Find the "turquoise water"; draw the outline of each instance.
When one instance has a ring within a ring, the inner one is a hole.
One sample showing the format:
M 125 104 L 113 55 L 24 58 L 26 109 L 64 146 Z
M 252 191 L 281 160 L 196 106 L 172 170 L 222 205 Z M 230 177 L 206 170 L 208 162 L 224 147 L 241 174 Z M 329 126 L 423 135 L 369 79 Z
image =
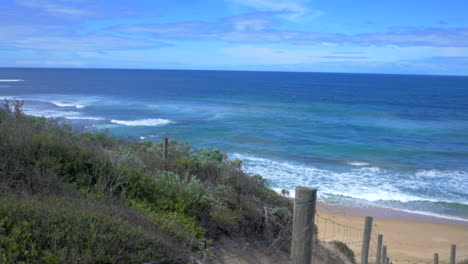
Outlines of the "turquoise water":
M 109 133 L 138 140 L 160 140 L 164 136 L 187 142 L 201 148 L 218 148 L 228 153 L 230 157 L 243 160 L 246 172 L 263 175 L 273 188 L 293 190 L 298 185 L 318 187 L 321 200 L 331 203 L 362 206 L 375 205 L 468 219 L 468 77 L 360 74 L 197 71 L 145 70 L 8 69 L 0 69 L 0 97 L 24 99 L 27 114 L 60 118 L 78 128 L 92 131 L 108 129 Z

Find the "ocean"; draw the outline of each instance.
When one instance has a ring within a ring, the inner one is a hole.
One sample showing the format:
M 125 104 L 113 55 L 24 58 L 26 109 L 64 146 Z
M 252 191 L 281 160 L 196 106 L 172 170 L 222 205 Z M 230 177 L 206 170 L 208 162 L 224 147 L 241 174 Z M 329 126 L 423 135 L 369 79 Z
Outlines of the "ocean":
M 45 69 L 0 68 L 0 98 L 25 100 L 24 110 L 27 114 L 61 119 L 78 129 L 89 131 L 105 131 L 109 134 L 131 139 L 160 141 L 164 137 L 186 142 L 200 148 L 217 148 L 227 153 L 231 159 L 241 159 L 247 172 L 264 176 L 272 188 L 290 190 L 291 194 L 298 185 L 318 188 L 320 200 L 328 203 L 362 207 L 379 206 L 452 218 L 468 220 L 468 77 L 327 73 L 152 70 Z

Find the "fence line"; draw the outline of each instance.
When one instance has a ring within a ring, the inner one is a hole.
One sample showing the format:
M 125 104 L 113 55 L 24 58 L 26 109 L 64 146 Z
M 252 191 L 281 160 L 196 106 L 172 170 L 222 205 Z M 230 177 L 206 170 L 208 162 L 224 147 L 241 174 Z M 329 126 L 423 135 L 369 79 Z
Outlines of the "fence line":
M 257 254 L 261 251 L 253 247 L 257 245 L 265 244 L 261 252 L 267 256 L 275 255 L 277 250 L 283 248 L 286 243 L 291 242 L 293 248 L 295 241 L 303 241 L 304 234 L 308 235 L 312 234 L 310 239 L 311 245 L 305 252 L 291 250 L 291 252 L 299 252 L 299 257 L 291 253 L 292 263 L 299 264 L 304 264 L 317 263 L 317 261 L 323 261 L 320 263 L 327 263 L 329 258 L 343 258 L 343 254 L 356 260 L 361 259 L 361 264 L 384 264 L 392 263 L 391 258 L 391 250 L 387 245 L 388 240 L 379 229 L 376 223 L 372 224 L 372 217 L 366 217 L 366 224 L 362 223 L 364 228 L 359 228 L 337 222 L 337 221 L 323 216 L 314 210 L 313 217 L 307 217 L 308 223 L 301 222 L 302 226 L 294 228 L 290 235 L 279 235 L 275 238 L 243 243 L 234 241 L 232 245 L 216 246 L 183 255 L 160 260 L 146 262 L 145 264 L 152 264 L 175 263 L 185 260 L 191 260 L 197 263 L 224 263 L 224 261 L 231 259 L 239 258 L 239 260 L 251 255 Z M 434 263 L 449 263 L 454 264 L 468 259 L 468 255 L 456 255 L 456 246 L 452 245 L 451 249 L 446 249 L 450 254 L 443 255 L 439 253 L 434 254 Z M 310 206 L 315 208 L 315 198 L 308 201 L 298 201 L 295 205 L 295 211 L 303 209 Z M 222 253 L 222 250 L 233 249 L 241 249 L 241 253 L 226 256 L 225 258 L 216 257 L 216 252 Z M 289 259 L 275 259 L 275 263 L 290 263 Z M 354 254 L 346 250 L 343 245 L 350 249 Z M 298 217 L 295 213 L 293 217 Z M 406 263 L 412 263 L 407 260 Z M 311 256 L 306 258 L 303 256 Z

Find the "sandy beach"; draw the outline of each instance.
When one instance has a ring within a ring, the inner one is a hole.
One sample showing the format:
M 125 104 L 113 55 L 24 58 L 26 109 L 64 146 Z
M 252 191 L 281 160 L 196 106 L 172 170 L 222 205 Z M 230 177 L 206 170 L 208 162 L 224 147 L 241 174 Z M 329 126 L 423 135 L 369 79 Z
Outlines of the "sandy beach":
M 456 243 L 457 251 L 457 263 L 468 259 L 468 222 L 417 214 L 382 208 L 355 208 L 319 203 L 317 207 L 318 215 L 316 221 L 319 231 L 319 239 L 327 241 L 336 240 L 347 241 L 359 259 L 362 237 L 362 231 L 358 230 L 363 228 L 365 215 L 373 217 L 373 228 L 369 261 L 375 261 L 377 234 L 383 234 L 383 240 L 388 249 L 388 255 L 394 264 L 403 263 L 433 263 L 434 252 L 439 254 L 439 263 L 449 263 L 451 245 Z

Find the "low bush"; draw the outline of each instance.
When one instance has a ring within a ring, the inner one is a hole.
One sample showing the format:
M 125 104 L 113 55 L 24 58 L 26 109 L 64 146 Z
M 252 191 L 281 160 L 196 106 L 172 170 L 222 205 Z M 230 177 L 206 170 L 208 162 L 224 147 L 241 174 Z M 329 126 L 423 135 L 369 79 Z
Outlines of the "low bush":
M 353 251 L 344 243 L 340 241 L 332 241 L 331 244 L 333 245 L 344 255 L 353 263 L 356 263 L 355 259 L 355 255 Z
M 130 225 L 118 218 L 87 211 L 79 211 L 61 206 L 51 206 L 47 200 L 26 200 L 9 197 L 2 199 L 0 206 L 0 263 L 51 263 L 141 263 L 154 259 L 159 259 L 168 254 L 164 250 L 163 244 L 140 229 Z
M 220 236 L 251 237 L 285 235 L 290 234 L 291 218 L 291 206 L 289 201 L 268 188 L 265 180 L 259 176 L 251 177 L 242 171 L 242 163 L 237 160 L 232 161 L 220 150 L 195 149 L 186 144 L 170 140 L 169 145 L 169 154 L 166 159 L 162 157 L 162 144 L 150 141 L 138 142 L 111 137 L 104 133 L 79 133 L 55 120 L 27 116 L 0 108 L 0 187 L 1 251 L 4 262 L 45 263 L 73 263 L 68 251 L 77 249 L 73 256 L 80 263 L 125 263 L 160 256 L 160 252 L 185 252 L 202 248 Z M 43 206 L 27 198 L 36 196 L 81 199 L 118 204 L 133 217 L 120 216 L 113 218 L 109 214 L 118 215 L 114 212 L 100 213 L 89 204 L 79 212 L 68 206 L 56 209 L 50 199 L 45 199 Z M 153 255 L 140 248 L 140 242 L 131 243 L 126 237 L 148 242 L 149 248 L 160 247 Z M 92 258 L 90 251 L 93 245 L 97 247 L 99 257 Z M 125 251 L 132 251 L 128 256 L 123 256 Z M 23 240 L 27 242 L 23 245 L 18 244 Z M 116 246 L 122 242 L 122 249 Z M 82 246 L 78 241 L 82 238 Z

